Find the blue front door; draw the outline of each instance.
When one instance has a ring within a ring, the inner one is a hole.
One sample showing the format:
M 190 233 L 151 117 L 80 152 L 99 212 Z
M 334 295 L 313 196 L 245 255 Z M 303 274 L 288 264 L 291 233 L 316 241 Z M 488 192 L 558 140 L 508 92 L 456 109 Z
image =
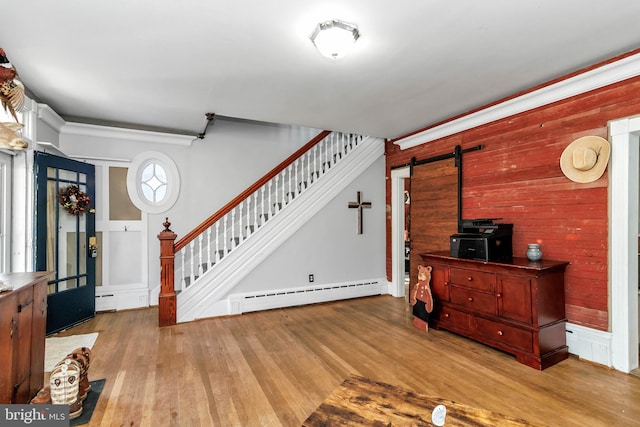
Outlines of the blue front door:
M 34 245 L 34 270 L 53 272 L 48 284 L 47 335 L 63 330 L 95 316 L 95 259 L 93 255 L 95 251 L 95 169 L 93 165 L 36 151 L 35 155 L 36 233 Z

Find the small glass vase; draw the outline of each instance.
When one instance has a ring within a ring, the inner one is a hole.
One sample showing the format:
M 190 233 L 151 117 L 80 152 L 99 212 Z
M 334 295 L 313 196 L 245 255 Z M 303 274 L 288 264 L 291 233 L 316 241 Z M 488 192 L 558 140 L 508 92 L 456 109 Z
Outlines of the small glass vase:
M 540 249 L 540 245 L 538 244 L 528 244 L 528 248 L 526 254 L 527 258 L 531 261 L 533 262 L 540 261 L 542 258 L 543 253 Z

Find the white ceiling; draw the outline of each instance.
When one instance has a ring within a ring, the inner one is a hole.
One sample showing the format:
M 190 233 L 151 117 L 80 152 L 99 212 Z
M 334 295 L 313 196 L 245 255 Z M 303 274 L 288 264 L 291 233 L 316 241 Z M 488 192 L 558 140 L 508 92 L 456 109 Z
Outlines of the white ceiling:
M 583 0 L 348 0 L 252 0 L 135 0 L 131 1 L 23 0 L 3 6 L 0 42 L 31 94 L 68 120 L 117 124 L 144 129 L 162 129 L 196 135 L 203 130 L 207 111 L 220 116 L 352 132 L 390 138 L 402 136 L 435 123 L 640 47 L 640 0 L 587 1 Z M 352 54 L 334 62 L 319 55 L 308 38 L 317 23 L 336 18 L 359 25 L 361 36 Z

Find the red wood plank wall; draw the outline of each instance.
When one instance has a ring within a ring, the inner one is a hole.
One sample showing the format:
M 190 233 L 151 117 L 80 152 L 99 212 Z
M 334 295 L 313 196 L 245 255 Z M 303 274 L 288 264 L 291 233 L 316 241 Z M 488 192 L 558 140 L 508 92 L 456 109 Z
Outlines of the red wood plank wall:
M 450 152 L 459 144 L 464 149 L 481 143 L 484 149 L 463 155 L 462 218 L 498 217 L 503 218 L 502 222 L 514 224 L 513 244 L 514 256 L 524 256 L 528 243 L 540 243 L 545 258 L 571 262 L 565 274 L 566 310 L 569 322 L 608 331 L 608 169 L 598 181 L 586 184 L 574 183 L 564 176 L 559 165 L 559 159 L 565 147 L 576 138 L 587 135 L 608 137 L 607 121 L 640 114 L 640 77 L 625 81 L 488 124 L 451 136 L 404 150 L 389 141 L 386 146 L 387 185 L 387 206 L 390 202 L 391 167 L 408 163 L 413 156 L 419 159 Z M 387 270 L 389 278 L 391 272 L 390 239 L 390 207 L 387 218 Z

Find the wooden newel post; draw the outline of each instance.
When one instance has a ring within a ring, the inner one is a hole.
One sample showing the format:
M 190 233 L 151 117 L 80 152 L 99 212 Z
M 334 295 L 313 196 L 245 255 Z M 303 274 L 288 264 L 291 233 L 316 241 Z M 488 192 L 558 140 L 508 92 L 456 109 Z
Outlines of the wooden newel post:
M 166 229 L 159 233 L 158 238 L 160 240 L 161 286 L 159 297 L 159 327 L 174 325 L 177 323 L 176 317 L 177 310 L 176 303 L 176 294 L 174 286 L 174 243 L 177 235 L 169 229 L 170 223 L 167 217 L 163 224 Z

